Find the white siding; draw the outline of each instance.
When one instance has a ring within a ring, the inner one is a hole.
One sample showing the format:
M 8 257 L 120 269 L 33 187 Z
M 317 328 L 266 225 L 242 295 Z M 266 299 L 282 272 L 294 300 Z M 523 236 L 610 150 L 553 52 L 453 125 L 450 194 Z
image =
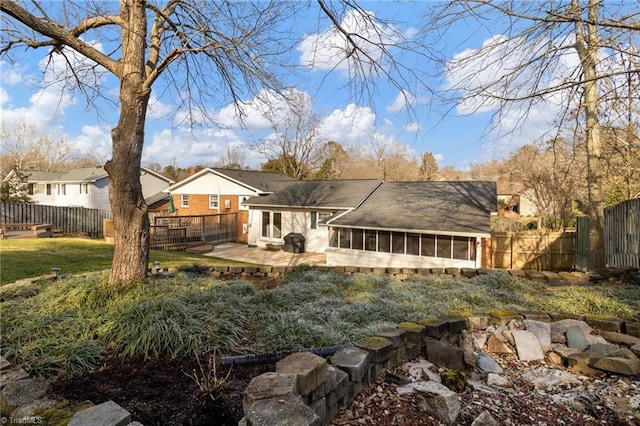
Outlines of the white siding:
M 187 183 L 172 191 L 172 194 L 178 195 L 187 194 L 209 194 L 232 195 L 242 195 L 253 196 L 257 195 L 256 192 L 234 182 L 228 180 L 212 173 L 207 173 L 190 182 Z
M 109 192 L 109 178 L 104 178 L 97 181 L 92 184 L 89 184 L 90 208 L 103 209 L 110 209 Z
M 282 212 L 282 237 L 292 232 L 301 233 L 305 238 L 305 252 L 325 253 L 328 240 L 328 228 L 324 226 L 318 226 L 318 229 L 311 229 L 311 211 L 300 209 L 294 211 L 278 209 L 265 209 L 265 211 Z M 262 210 L 250 209 L 249 214 L 249 226 L 248 243 L 263 247 L 269 242 L 275 242 L 272 240 L 261 238 L 261 226 Z M 280 243 L 285 243 L 282 238 Z
M 143 171 L 140 177 L 142 187 L 143 197 L 146 198 L 161 192 L 170 186 L 169 182 L 154 175 Z

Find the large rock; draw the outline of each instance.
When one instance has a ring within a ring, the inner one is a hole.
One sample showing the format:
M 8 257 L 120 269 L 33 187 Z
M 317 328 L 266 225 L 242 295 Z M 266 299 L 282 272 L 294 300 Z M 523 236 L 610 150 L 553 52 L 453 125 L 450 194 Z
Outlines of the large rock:
M 568 347 L 573 349 L 582 350 L 586 348 L 588 344 L 585 334 L 582 328 L 578 325 L 574 325 L 567 328 L 566 333 L 566 343 Z
M 549 351 L 551 347 L 551 331 L 550 323 L 535 320 L 525 319 L 523 322 L 526 330 L 534 334 L 537 338 L 540 344 L 542 351 L 545 352 Z
M 457 394 L 441 384 L 433 382 L 427 382 L 414 388 L 415 397 L 418 408 L 422 411 L 433 415 L 442 421 L 449 424 L 453 424 L 456 420 L 460 412 L 460 402 Z
M 630 376 L 640 375 L 640 361 L 637 359 L 632 359 L 613 357 L 602 357 L 604 358 L 599 358 L 590 363 L 590 366 L 600 370 Z
M 29 378 L 16 381 L 12 381 L 6 384 L 0 393 L 0 408 L 3 414 L 11 414 L 14 410 L 20 406 L 30 404 L 46 395 L 48 385 L 46 381 Z
M 550 324 L 551 330 L 551 341 L 554 343 L 566 343 L 566 332 L 569 327 L 577 325 L 582 329 L 585 335 L 592 333 L 592 328 L 585 322 L 580 320 L 572 319 L 562 319 L 562 320 L 553 322 Z
M 495 373 L 499 374 L 503 372 L 502 367 L 491 357 L 482 350 L 478 355 L 476 362 L 477 366 L 483 371 L 487 373 Z
M 544 355 L 541 349 L 540 343 L 534 334 L 528 331 L 522 330 L 513 330 L 512 334 L 514 338 L 518 357 L 520 360 L 529 361 L 544 359 Z
M 124 426 L 130 424 L 131 420 L 131 414 L 113 401 L 109 401 L 81 411 L 75 414 L 68 423 L 68 426 Z

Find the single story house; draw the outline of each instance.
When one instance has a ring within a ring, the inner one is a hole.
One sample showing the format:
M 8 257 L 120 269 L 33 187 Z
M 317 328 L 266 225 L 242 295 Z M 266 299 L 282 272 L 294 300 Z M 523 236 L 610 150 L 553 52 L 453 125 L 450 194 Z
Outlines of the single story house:
M 292 232 L 305 236 L 305 251 L 327 253 L 327 266 L 395 267 L 419 268 L 430 267 L 467 267 L 476 268 L 481 266 L 482 238 L 490 238 L 490 215 L 497 211 L 496 182 L 405 182 L 389 183 L 382 181 L 361 180 L 357 181 L 310 181 L 294 182 L 274 194 L 252 198 L 244 202 L 250 211 L 249 243 L 264 247 L 268 243 L 282 243 L 285 236 Z
M 250 170 L 215 168 L 205 168 L 196 172 L 187 178 L 165 189 L 172 198 L 176 216 L 209 215 L 227 213 L 238 213 L 238 240 L 247 241 L 249 226 L 249 208 L 241 203 L 252 197 L 271 194 L 285 185 L 293 181 L 293 179 L 279 174 Z
M 20 172 L 26 177 L 26 190 L 31 199 L 38 204 L 68 207 L 79 207 L 110 210 L 109 191 L 109 177 L 103 167 L 92 167 L 75 169 L 63 172 L 52 172 L 32 170 L 24 170 Z M 140 179 L 144 199 L 153 198 L 174 182 L 170 179 L 149 169 L 142 167 Z M 5 180 L 15 178 L 16 173 L 12 170 L 5 178 Z

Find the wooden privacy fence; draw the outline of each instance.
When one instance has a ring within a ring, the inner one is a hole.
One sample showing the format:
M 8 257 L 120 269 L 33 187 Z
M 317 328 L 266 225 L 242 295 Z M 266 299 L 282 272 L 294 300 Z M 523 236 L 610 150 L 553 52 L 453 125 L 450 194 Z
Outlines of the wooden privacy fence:
M 483 250 L 483 266 L 490 268 L 505 269 L 524 269 L 557 271 L 562 270 L 569 270 L 574 267 L 575 259 L 575 232 L 554 232 L 542 233 L 533 232 L 509 233 L 492 233 L 491 239 L 485 239 L 483 243 L 485 250 Z
M 1 202 L 0 207 L 0 218 L 3 223 L 38 223 L 51 224 L 53 229 L 57 232 L 68 233 L 83 233 L 95 238 L 103 238 L 103 220 L 112 216 L 110 210 L 90 209 L 79 207 L 66 207 L 24 203 Z
M 607 266 L 632 266 L 640 269 L 640 199 L 636 199 L 628 200 L 610 208 L 605 209 L 605 253 Z

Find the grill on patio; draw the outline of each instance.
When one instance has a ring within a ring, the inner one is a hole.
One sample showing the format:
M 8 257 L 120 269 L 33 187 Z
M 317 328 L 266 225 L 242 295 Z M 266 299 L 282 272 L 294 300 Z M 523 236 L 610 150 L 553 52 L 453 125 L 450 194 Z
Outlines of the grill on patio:
M 284 238 L 284 243 L 283 250 L 287 252 L 294 253 L 304 253 L 305 249 L 304 242 L 305 242 L 305 238 L 302 234 L 298 233 L 288 233 Z

